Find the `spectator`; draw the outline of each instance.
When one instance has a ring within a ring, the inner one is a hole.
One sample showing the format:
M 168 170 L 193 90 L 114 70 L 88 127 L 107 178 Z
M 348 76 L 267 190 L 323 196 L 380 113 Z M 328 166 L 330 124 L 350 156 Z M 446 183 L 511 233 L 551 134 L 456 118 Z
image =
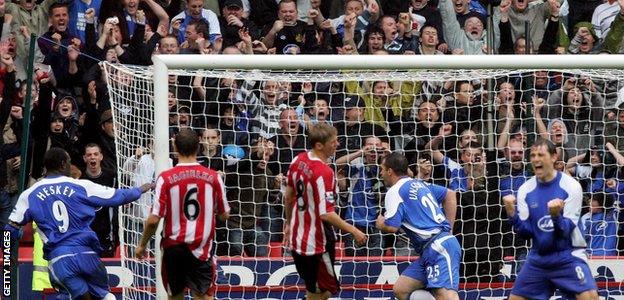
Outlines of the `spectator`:
M 599 5 L 594 9 L 592 14 L 591 23 L 598 37 L 599 41 L 601 41 L 605 39 L 611 27 L 612 23 L 621 11 L 620 5 L 619 5 L 617 0 L 608 0 L 603 3 Z
M 205 45 L 210 43 L 209 39 L 208 24 L 204 20 L 200 19 L 201 20 L 191 20 L 185 28 L 184 36 L 184 40 L 180 46 L 181 50 L 181 54 L 199 54 L 204 53 L 201 51 L 209 45 Z
M 69 12 L 67 4 L 61 3 L 56 3 L 50 6 L 49 13 L 51 26 L 47 32 L 41 36 L 44 38 L 38 40 L 38 44 L 41 51 L 45 58 L 43 63 L 51 66 L 57 83 L 57 88 L 63 88 L 70 92 L 74 82 L 79 80 L 81 73 L 79 73 L 80 58 L 78 54 L 80 50 L 81 42 L 78 36 L 72 35 L 69 30 Z
M 300 50 L 303 46 L 303 39 L 306 23 L 297 19 L 297 3 L 293 0 L 283 0 L 279 2 L 278 15 L 278 19 L 273 24 L 271 28 L 265 36 L 263 41 L 267 48 L 276 48 L 276 54 L 291 54 L 293 51 L 299 54 Z
M 485 27 L 484 17 L 476 12 L 469 12 L 465 20 L 465 23 L 462 30 L 462 24 L 457 19 L 454 13 L 454 8 L 451 0 L 440 0 L 438 5 L 444 25 L 444 35 L 449 45 L 449 49 L 455 54 L 487 54 L 488 52 L 484 27 Z M 500 13 L 496 9 L 493 20 L 495 28 L 493 28 L 495 34 L 494 43 L 495 50 L 499 45 L 498 23 L 500 19 Z
M 86 15 L 90 8 L 93 10 L 92 18 L 97 19 L 100 14 L 100 8 L 102 0 L 76 0 L 70 2 L 69 7 L 69 14 L 68 18 L 69 20 L 68 26 L 70 35 L 78 37 L 83 45 L 86 41 L 86 35 L 85 31 L 86 29 L 87 19 Z
M 275 150 L 273 143 L 262 143 L 255 146 L 250 156 L 240 161 L 235 172 L 227 175 L 230 185 L 226 181 L 228 201 L 231 209 L 231 215 L 227 221 L 228 241 L 230 247 L 229 255 L 240 255 L 244 253 L 249 256 L 268 257 L 269 229 L 269 220 L 267 203 L 269 186 L 271 174 L 266 165 Z
M 387 141 L 387 136 L 385 130 L 380 126 L 364 120 L 364 111 L 365 103 L 359 96 L 353 95 L 347 95 L 344 99 L 344 121 L 337 122 L 333 125 L 337 128 L 339 145 L 336 157 L 340 157 L 357 150 L 362 149 L 365 136 L 375 136 Z
M 118 207 L 104 207 L 96 212 L 95 218 L 91 224 L 91 229 L 96 233 L 102 249 L 101 257 L 114 257 L 119 243 Z M 83 159 L 86 165 L 81 175 L 80 179 L 85 179 L 101 185 L 113 188 L 117 188 L 116 179 L 116 173 L 110 170 L 103 169 L 101 165 L 103 157 L 100 147 L 96 144 L 90 143 L 85 146 Z
M 476 143 L 471 143 L 465 147 L 460 149 L 460 164 L 447 156 L 444 156 L 440 150 L 437 150 L 438 146 L 443 138 L 451 134 L 452 129 L 452 125 L 443 125 L 440 129 L 437 137 L 431 140 L 430 143 L 425 146 L 425 149 L 431 149 L 431 155 L 435 164 L 443 164 L 446 170 L 449 189 L 456 191 L 466 191 L 469 187 L 468 174 L 474 163 L 480 163 L 485 161 L 484 153 L 480 145 Z
M 11 15 L 12 19 L 13 28 L 18 28 L 22 32 L 34 33 L 38 35 L 44 34 L 48 30 L 49 22 L 48 18 L 50 7 L 58 1 L 54 0 L 45 0 L 41 2 L 26 0 L 19 0 L 18 4 L 5 0 L 5 14 Z M 28 56 L 29 46 L 26 44 L 29 43 L 30 33 L 27 37 L 21 38 L 17 37 L 16 51 L 20 59 L 24 59 Z
M 220 131 L 214 128 L 210 128 L 203 129 L 199 135 L 200 145 L 198 157 L 198 162 L 202 165 L 216 171 L 223 171 L 225 167 L 224 162 L 222 151 L 223 149 L 221 141 L 221 136 Z
M 550 0 L 532 4 L 530 5 L 528 0 L 512 0 L 511 9 L 508 10 L 508 16 L 511 27 L 511 31 L 512 41 L 516 41 L 521 36 L 530 36 L 531 41 L 528 44 L 532 46 L 532 50 L 537 52 L 542 40 L 545 36 L 546 26 L 547 20 L 552 16 L 558 16 L 558 8 L 562 1 L 554 0 Z M 529 22 L 529 34 L 525 33 L 525 23 Z M 504 6 L 502 2 L 500 6 Z
M 331 20 L 331 24 L 337 31 L 340 36 L 344 38 L 347 26 L 352 26 L 351 30 L 354 30 L 353 42 L 355 47 L 358 48 L 363 44 L 363 38 L 366 34 L 367 30 L 370 26 L 368 25 L 375 23 L 379 17 L 379 8 L 377 2 L 374 0 L 369 0 L 366 8 L 362 0 L 348 0 L 344 2 L 344 10 L 342 15 L 337 18 Z M 348 25 L 346 23 L 355 23 Z
M 220 25 L 217 15 L 212 11 L 203 8 L 203 0 L 189 0 L 187 3 L 187 9 L 172 18 L 171 32 L 178 38 L 178 43 L 182 44 L 185 40 L 186 28 L 193 20 L 203 20 L 208 24 L 209 32 L 207 39 L 212 43 L 216 41 L 221 36 Z
M 219 17 L 220 30 L 223 40 L 223 49 L 236 44 L 241 40 L 239 36 L 239 29 L 245 28 L 253 40 L 258 40 L 261 35 L 260 31 L 252 21 L 245 17 L 243 9 L 243 5 L 241 0 L 227 0 L 223 2 L 223 7 L 221 17 Z
M 347 164 L 345 174 L 346 178 L 338 183 L 340 190 L 348 191 L 348 198 L 345 216 L 346 221 L 367 234 L 368 240 L 366 244 L 358 247 L 350 235 L 344 236 L 345 248 L 345 254 L 349 256 L 382 256 L 382 234 L 375 226 L 375 220 L 380 213 L 381 201 L 385 188 L 379 176 L 380 164 L 381 160 L 386 154 L 390 153 L 390 149 L 384 148 L 380 139 L 374 136 L 370 136 L 365 139 L 365 143 L 363 149 L 341 157 L 335 162 L 339 169 Z
M 271 157 L 269 164 L 270 171 L 275 175 L 280 174 L 284 175 L 293 159 L 300 153 L 307 149 L 307 144 L 303 129 L 300 125 L 300 122 L 295 110 L 291 108 L 287 108 L 281 112 L 279 122 L 280 128 L 280 132 L 270 140 L 276 145 L 276 150 Z
M 429 55 L 440 55 L 445 53 L 437 49 L 441 48 L 437 45 L 440 45 L 439 34 L 441 34 L 435 26 L 427 23 L 425 23 L 420 30 L 420 44 L 415 52 L 416 54 Z
M 445 54 L 448 50 L 448 46 L 445 41 L 443 33 L 442 17 L 436 5 L 427 0 L 411 0 L 412 14 L 412 21 L 416 28 L 415 29 L 420 31 L 421 44 L 423 41 L 423 29 L 428 25 L 436 29 L 439 45 L 436 45 L 438 51 Z M 419 20 L 419 16 L 425 19 L 425 21 Z
M 425 145 L 429 142 L 432 136 L 437 133 L 442 125 L 440 121 L 440 113 L 435 102 L 431 101 L 424 101 L 419 105 L 416 117 L 416 121 L 415 129 L 413 132 L 413 138 L 408 142 L 404 148 L 406 157 L 411 164 L 415 164 L 416 160 L 417 152 L 424 150 Z M 410 133 L 407 130 L 403 133 Z
M 602 131 L 602 122 L 604 114 L 604 100 L 597 90 L 595 85 L 591 79 L 581 77 L 579 78 L 570 78 L 564 82 L 562 89 L 551 94 L 548 100 L 548 118 L 553 119 L 562 118 L 566 126 L 570 139 L 571 144 L 579 153 L 589 148 L 592 143 L 592 137 L 598 130 Z
M 609 194 L 602 193 L 590 193 L 590 211 L 581 217 L 580 222 L 583 226 L 583 230 L 584 237 L 588 245 L 588 251 L 590 255 L 594 257 L 601 256 L 618 256 L 618 250 L 617 248 L 618 236 L 617 232 L 618 228 L 618 208 L 613 208 L 613 200 Z

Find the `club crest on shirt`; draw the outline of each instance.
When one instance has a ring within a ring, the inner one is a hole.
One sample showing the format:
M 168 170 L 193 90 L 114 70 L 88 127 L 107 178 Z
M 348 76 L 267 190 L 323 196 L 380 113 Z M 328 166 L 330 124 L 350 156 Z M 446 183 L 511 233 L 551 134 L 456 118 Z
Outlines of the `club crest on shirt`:
M 327 201 L 331 203 L 334 203 L 335 199 L 334 197 L 334 193 L 332 192 L 326 192 L 325 195 L 326 202 Z
M 544 216 L 538 220 L 537 224 L 540 229 L 545 232 L 551 232 L 555 229 L 554 228 L 553 222 L 550 215 L 545 215 L 547 216 Z

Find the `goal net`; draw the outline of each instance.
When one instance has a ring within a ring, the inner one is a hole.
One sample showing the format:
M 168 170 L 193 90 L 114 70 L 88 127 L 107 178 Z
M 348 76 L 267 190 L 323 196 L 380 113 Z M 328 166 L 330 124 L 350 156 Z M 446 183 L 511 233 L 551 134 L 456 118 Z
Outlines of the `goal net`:
M 601 297 L 623 297 L 624 259 L 617 257 L 622 250 L 622 218 L 619 214 L 624 193 L 624 70 L 612 68 L 596 69 L 544 69 L 546 65 L 527 64 L 525 69 L 480 69 L 488 64 L 474 66 L 454 69 L 447 65 L 441 70 L 419 59 L 427 69 L 409 69 L 397 62 L 379 63 L 375 57 L 362 58 L 370 69 L 360 67 L 308 68 L 295 66 L 300 57 L 291 57 L 290 65 L 275 66 L 255 64 L 256 68 L 236 68 L 236 63 L 216 65 L 206 63 L 192 67 L 198 56 L 188 56 L 188 62 L 175 64 L 154 81 L 155 68 L 105 64 L 115 127 L 120 186 L 136 186 L 153 180 L 156 173 L 176 162 L 176 155 L 168 145 L 180 128 L 190 127 L 198 132 L 202 141 L 198 158 L 202 164 L 223 172 L 232 216 L 227 222 L 217 224 L 214 249 L 219 267 L 217 298 L 256 299 L 261 298 L 300 299 L 305 292 L 288 251 L 281 247 L 283 219 L 283 179 L 294 156 L 309 149 L 306 139 L 306 127 L 325 121 L 337 128 L 340 145 L 332 163 L 338 184 L 337 213 L 369 235 L 368 245 L 356 247 L 351 237 L 337 231 L 335 269 L 341 281 L 341 293 L 335 297 L 360 299 L 392 297 L 392 286 L 402 271 L 420 254 L 411 247 L 405 234 L 381 234 L 375 227 L 376 216 L 383 212 L 384 185 L 379 173 L 380 159 L 392 150 L 406 155 L 413 175 L 428 182 L 445 186 L 457 193 L 457 212 L 453 232 L 462 245 L 463 257 L 460 272 L 460 297 L 465 300 L 507 296 L 531 245 L 513 234 L 501 203 L 504 195 L 515 194 L 522 183 L 532 175 L 528 150 L 537 137 L 548 138 L 558 146 L 556 168 L 578 178 L 586 195 L 579 225 L 589 246 L 590 266 L 599 283 Z M 138 201 L 120 208 L 121 266 L 133 274 L 122 282 L 124 299 L 152 299 L 157 296 L 157 241 L 148 246 L 149 260 L 138 260 L 133 256 L 154 196 L 146 195 Z

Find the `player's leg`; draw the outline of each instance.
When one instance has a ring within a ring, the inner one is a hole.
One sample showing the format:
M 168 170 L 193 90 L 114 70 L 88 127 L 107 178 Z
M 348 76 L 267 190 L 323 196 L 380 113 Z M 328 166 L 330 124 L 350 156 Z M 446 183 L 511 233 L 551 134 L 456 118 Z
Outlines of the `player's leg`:
M 162 265 L 161 274 L 164 286 L 168 293 L 168 300 L 184 300 L 184 290 L 186 286 L 186 273 L 191 264 L 188 260 L 188 248 L 182 244 L 175 246 L 164 248 L 162 256 Z
M 115 297 L 109 292 L 110 288 L 108 282 L 108 278 L 106 269 L 99 257 L 96 253 L 89 252 L 87 253 L 81 253 L 75 256 L 75 260 L 79 261 L 82 269 L 81 275 L 85 280 L 88 286 L 89 292 L 94 298 L 107 300 Z
M 596 290 L 589 290 L 591 291 L 586 291 L 576 295 L 576 299 L 579 300 L 598 300 L 599 298 L 599 296 Z
M 456 238 L 450 234 L 439 237 L 431 243 L 429 247 L 425 248 L 422 256 L 425 267 L 427 278 L 427 288 L 431 289 L 436 300 L 458 300 L 459 296 L 457 291 L 459 287 L 459 267 L 461 260 L 461 248 Z
M 395 297 L 400 300 L 408 300 L 413 292 L 424 289 L 425 285 L 422 281 L 414 278 L 418 268 L 413 265 L 420 263 L 417 261 L 410 264 L 410 265 L 397 280 L 394 285 L 393 290 Z M 406 273 L 410 273 L 407 276 Z M 408 269 L 412 268 L 412 270 Z
M 188 249 L 188 260 L 192 262 L 186 273 L 186 286 L 189 287 L 192 293 L 193 299 L 198 300 L 213 300 L 216 292 L 217 270 L 216 262 L 213 257 L 206 261 L 202 261 L 198 259 Z
M 69 295 L 71 299 L 91 299 L 88 286 L 84 279 L 80 277 L 81 271 L 80 262 L 76 262 L 74 256 L 66 256 L 58 259 L 52 259 L 49 263 L 48 267 L 50 275 L 50 279 L 53 284 L 54 285 L 66 291 Z
M 597 286 L 588 265 L 584 260 L 575 257 L 572 261 L 560 265 L 554 270 L 550 271 L 550 279 L 554 286 L 567 294 L 575 295 L 576 299 L 587 300 L 591 300 L 598 299 Z
M 536 299 L 549 299 L 554 291 L 554 287 L 550 284 L 547 270 L 541 268 L 533 263 L 528 259 L 524 264 L 516 279 L 509 298 L 511 300 Z
M 308 256 L 303 256 L 293 252 L 293 257 L 298 274 L 304 280 L 306 287 L 306 299 L 310 300 L 327 299 L 333 294 L 337 293 L 339 289 L 339 285 L 333 267 L 333 261 L 331 253 L 326 252 L 320 255 Z

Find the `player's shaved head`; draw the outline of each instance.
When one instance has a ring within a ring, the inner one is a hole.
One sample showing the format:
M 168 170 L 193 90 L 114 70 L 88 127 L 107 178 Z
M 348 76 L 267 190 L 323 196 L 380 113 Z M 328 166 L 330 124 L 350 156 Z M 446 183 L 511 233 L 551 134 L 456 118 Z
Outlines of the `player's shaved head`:
M 390 154 L 383 160 L 383 164 L 386 169 L 392 169 L 397 176 L 404 176 L 408 174 L 408 170 L 409 164 L 407 159 L 404 155 L 395 152 Z
M 190 129 L 182 129 L 175 137 L 174 144 L 180 156 L 191 156 L 196 155 L 199 147 L 199 140 L 198 136 L 196 132 Z
M 44 156 L 44 165 L 47 174 L 59 173 L 69 175 L 70 167 L 69 169 L 70 162 L 70 158 L 68 153 L 64 149 L 57 147 L 53 147 L 46 152 Z

